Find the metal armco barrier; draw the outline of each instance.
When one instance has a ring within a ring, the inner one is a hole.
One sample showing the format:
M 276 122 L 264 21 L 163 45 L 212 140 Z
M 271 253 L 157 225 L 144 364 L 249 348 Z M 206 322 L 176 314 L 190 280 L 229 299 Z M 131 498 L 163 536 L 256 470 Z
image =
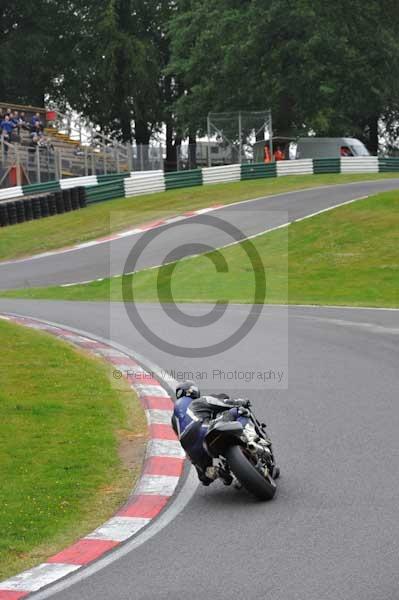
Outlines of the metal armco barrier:
M 90 186 L 97 185 L 98 181 L 97 180 L 97 176 L 87 176 L 85 177 L 79 177 L 64 179 L 59 181 L 61 189 L 66 189 L 73 188 L 79 186 Z
M 305 175 L 314 173 L 313 168 L 313 159 L 300 159 L 302 160 L 288 161 L 280 161 L 276 162 L 277 176 L 298 175 Z
M 203 184 L 202 175 L 202 169 L 196 169 L 194 170 L 172 172 L 168 172 L 164 174 L 165 180 L 165 186 L 166 190 L 182 188 L 187 187 L 199 186 Z
M 51 181 L 47 182 L 32 184 L 22 186 L 23 195 L 30 195 L 43 193 L 56 191 L 60 189 L 60 185 L 58 181 Z
M 0 204 L 28 196 L 55 193 L 57 214 L 71 210 L 79 203 L 73 193 L 73 189 L 86 189 L 85 205 L 108 200 L 149 194 L 188 187 L 294 175 L 341 173 L 399 173 L 399 158 L 380 158 L 368 156 L 366 157 L 355 157 L 293 160 L 270 163 L 254 163 L 226 165 L 200 169 L 173 172 L 155 171 L 139 171 L 128 173 L 117 173 L 95 176 L 78 177 L 64 180 L 47 182 L 4 189 L 0 191 Z M 61 194 L 68 189 L 72 195 L 66 196 L 67 200 L 60 201 Z
M 119 181 L 123 181 L 126 178 L 130 176 L 130 172 L 124 172 L 122 173 L 113 173 L 102 175 L 98 175 L 97 177 L 97 181 L 99 184 L 104 183 Z
M 339 158 L 326 159 L 313 159 L 313 168 L 314 174 L 341 173 L 341 162 Z
M 379 173 L 379 159 L 376 157 L 349 157 L 347 158 L 341 158 L 341 173 Z
M 380 172 L 398 172 L 399 170 L 399 158 L 382 158 L 384 159 L 379 159 L 379 168 Z
M 142 195 L 160 192 L 165 192 L 165 180 L 163 171 L 159 170 L 159 171 L 132 173 L 130 177 L 124 180 L 124 185 L 125 197 L 129 197 L 133 196 Z
M 240 181 L 241 175 L 241 165 L 237 164 L 233 165 L 229 165 L 214 167 L 203 168 L 202 170 L 203 184 L 205 185 L 214 183 L 218 183 Z
M 125 197 L 124 186 L 123 180 L 116 180 L 106 183 L 101 183 L 97 185 L 86 188 L 86 196 L 88 204 L 107 200 L 121 198 Z
M 0 202 L 11 199 L 16 198 L 22 197 L 23 195 L 23 191 L 21 186 L 15 186 L 17 187 L 8 188 L 0 190 Z
M 265 178 L 272 178 L 277 176 L 277 172 L 276 163 L 270 163 L 266 164 L 262 163 L 255 163 L 253 164 L 245 164 L 241 165 L 241 180 L 247 180 Z

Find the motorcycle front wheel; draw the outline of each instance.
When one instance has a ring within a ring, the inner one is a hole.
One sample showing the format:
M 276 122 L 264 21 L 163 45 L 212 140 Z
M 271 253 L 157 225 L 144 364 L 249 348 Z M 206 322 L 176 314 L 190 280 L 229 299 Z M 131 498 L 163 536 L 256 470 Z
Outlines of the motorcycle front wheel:
M 261 500 L 270 500 L 274 497 L 276 490 L 276 484 L 270 475 L 265 477 L 257 470 L 251 460 L 250 454 L 247 456 L 244 448 L 238 445 L 229 447 L 226 452 L 226 456 L 230 469 L 244 487 L 252 494 Z

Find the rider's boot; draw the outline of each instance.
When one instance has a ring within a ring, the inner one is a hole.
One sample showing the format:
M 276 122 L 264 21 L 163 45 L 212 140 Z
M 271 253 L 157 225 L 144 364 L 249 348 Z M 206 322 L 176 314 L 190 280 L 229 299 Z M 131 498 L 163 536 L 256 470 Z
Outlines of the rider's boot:
M 204 486 L 209 486 L 217 477 L 216 469 L 213 467 L 207 467 L 204 472 L 199 466 L 195 465 L 195 466 L 197 473 L 199 479 Z
M 220 467 L 218 469 L 218 475 L 223 482 L 224 485 L 228 486 L 232 484 L 234 479 L 232 475 L 227 471 Z

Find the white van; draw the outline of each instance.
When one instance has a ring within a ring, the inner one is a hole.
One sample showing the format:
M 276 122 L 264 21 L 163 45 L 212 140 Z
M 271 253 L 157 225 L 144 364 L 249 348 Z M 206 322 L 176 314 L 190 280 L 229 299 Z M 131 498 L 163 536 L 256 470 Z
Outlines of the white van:
M 355 156 L 368 156 L 370 155 L 367 149 L 361 141 L 355 138 L 333 138 L 311 137 L 298 138 L 296 156 L 297 159 L 337 158 Z

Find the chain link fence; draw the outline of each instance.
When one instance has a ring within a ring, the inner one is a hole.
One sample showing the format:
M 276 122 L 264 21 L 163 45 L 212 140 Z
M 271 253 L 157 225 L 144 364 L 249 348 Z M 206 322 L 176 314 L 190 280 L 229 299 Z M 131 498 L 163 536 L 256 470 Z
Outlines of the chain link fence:
M 207 156 L 208 160 L 207 166 L 215 166 L 223 153 L 226 159 L 230 156 L 230 164 L 239 163 L 246 163 L 254 161 L 254 145 L 264 139 L 269 141 L 271 154 L 273 153 L 272 142 L 273 135 L 272 126 L 272 117 L 270 109 L 263 111 L 243 111 L 224 113 L 218 113 L 212 112 L 208 114 L 207 122 L 208 144 L 209 148 Z M 213 155 L 219 147 L 219 151 L 217 156 Z
M 50 145 L 23 146 L 15 143 L 10 144 L 2 140 L 0 144 L 0 188 L 29 183 L 39 183 L 64 178 L 125 172 L 133 171 L 133 152 L 129 153 L 129 148 L 117 147 L 105 147 L 100 150 L 84 147 L 69 150 L 61 148 L 56 149 Z
M 200 139 L 194 144 L 178 140 L 166 147 L 164 141 L 153 139 L 149 145 L 125 144 L 118 142 L 114 136 L 108 136 L 82 115 L 68 109 L 62 113 L 56 105 L 49 103 L 47 109 L 14 105 L 15 114 L 24 115 L 25 122 L 12 133 L 11 140 L 0 135 L 0 187 L 43 182 L 64 178 L 127 172 L 160 170 L 169 171 L 193 170 L 204 167 L 252 162 L 259 160 L 256 145 L 262 140 L 269 140 L 272 147 L 272 123 L 270 111 L 245 111 L 226 113 L 208 113 L 208 136 Z M 36 137 L 31 121 L 37 113 L 40 117 L 42 127 Z M 12 110 L 0 104 L 4 110 Z
M 33 183 L 40 183 L 64 178 L 127 172 L 163 170 L 168 171 L 186 171 L 204 167 L 253 162 L 254 156 L 252 147 L 243 147 L 241 153 L 238 146 L 219 139 L 203 140 L 191 145 L 184 143 L 167 150 L 166 146 L 160 143 L 145 145 L 115 144 L 93 148 L 85 145 L 69 148 L 55 147 L 50 143 L 44 145 L 28 146 L 15 143 L 9 144 L 0 138 L 0 188 Z

